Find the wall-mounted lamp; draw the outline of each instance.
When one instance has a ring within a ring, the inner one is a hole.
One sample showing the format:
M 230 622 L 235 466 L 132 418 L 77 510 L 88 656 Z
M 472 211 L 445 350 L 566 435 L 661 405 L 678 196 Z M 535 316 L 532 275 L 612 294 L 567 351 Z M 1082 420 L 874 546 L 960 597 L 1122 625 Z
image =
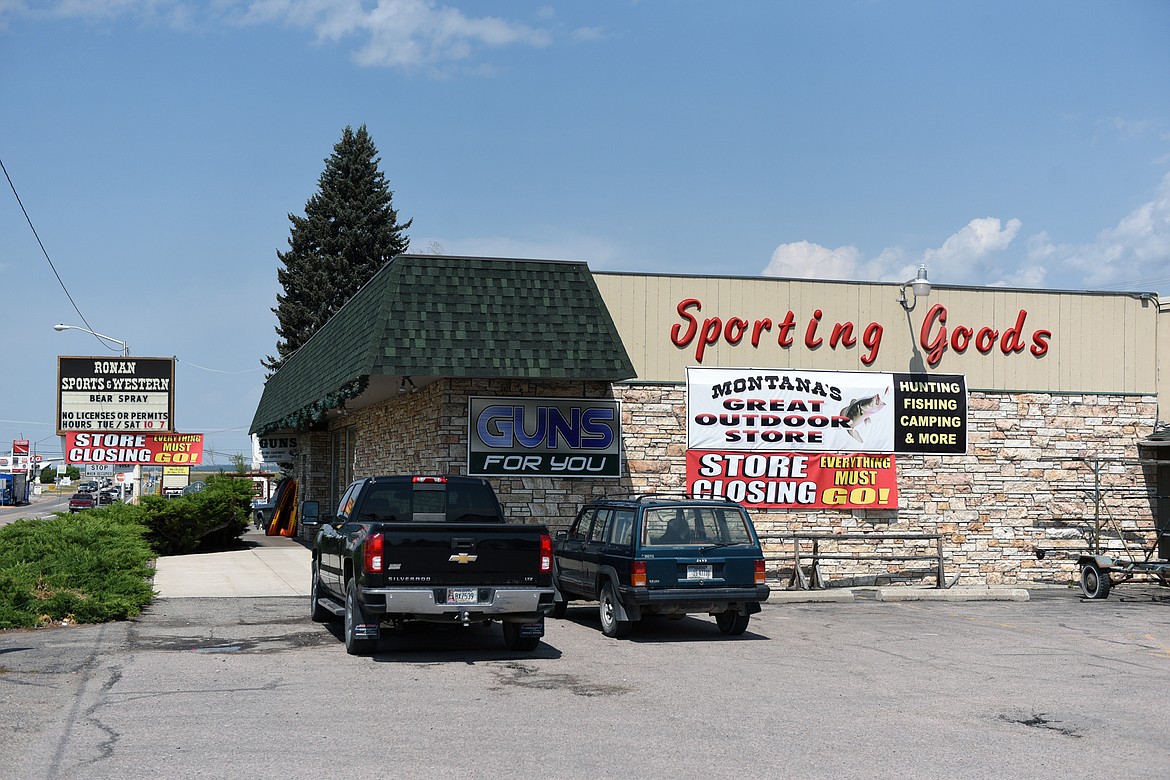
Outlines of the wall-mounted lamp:
M 404 376 L 401 381 L 398 391 L 400 394 L 408 392 L 412 393 L 416 393 L 418 389 L 409 376 Z
M 927 276 L 927 270 L 925 264 L 921 264 L 918 270 L 916 277 L 901 284 L 900 287 L 901 294 L 898 301 L 907 312 L 911 312 L 915 307 L 918 297 L 924 297 L 929 296 L 931 289 L 931 284 Z M 913 302 L 907 300 L 906 293 L 907 287 L 910 287 L 914 297 Z

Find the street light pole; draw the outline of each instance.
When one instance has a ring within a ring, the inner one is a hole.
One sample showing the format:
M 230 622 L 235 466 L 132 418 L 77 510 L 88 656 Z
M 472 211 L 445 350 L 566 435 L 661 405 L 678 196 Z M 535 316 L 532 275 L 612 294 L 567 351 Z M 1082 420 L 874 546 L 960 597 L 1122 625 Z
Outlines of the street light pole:
M 122 346 L 122 353 L 124 357 L 130 357 L 130 349 L 128 343 L 96 332 L 84 327 L 61 324 L 56 324 L 52 328 L 59 332 L 67 330 L 78 330 L 89 333 L 102 340 Z
M 52 327 L 59 332 L 67 330 L 79 330 L 90 334 L 103 341 L 120 345 L 122 349 L 122 355 L 126 358 L 130 358 L 130 348 L 127 342 L 104 335 L 84 327 L 61 324 L 57 324 Z M 142 465 L 136 462 L 133 467 L 134 481 L 141 484 Z M 124 488 L 120 488 L 120 498 L 124 498 Z

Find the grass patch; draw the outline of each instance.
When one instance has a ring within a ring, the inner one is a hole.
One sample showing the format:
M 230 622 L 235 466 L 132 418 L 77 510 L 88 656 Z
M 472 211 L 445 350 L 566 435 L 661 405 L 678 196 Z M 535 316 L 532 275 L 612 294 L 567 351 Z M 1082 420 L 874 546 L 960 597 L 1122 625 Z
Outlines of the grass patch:
M 155 555 L 145 538 L 146 528 L 138 522 L 120 519 L 103 509 L 59 516 L 44 520 L 21 520 L 0 529 L 0 628 L 32 627 L 64 622 L 92 623 L 123 619 L 138 615 L 154 596 L 150 580 L 154 572 L 152 561 Z
M 36 627 L 57 623 L 94 623 L 133 618 L 153 599 L 153 559 L 158 556 L 221 550 L 238 546 L 249 525 L 248 514 L 252 492 L 250 480 L 213 475 L 204 491 L 171 500 L 147 495 L 138 506 L 119 503 L 71 514 L 61 513 L 44 520 L 23 519 L 0 528 L 0 629 Z

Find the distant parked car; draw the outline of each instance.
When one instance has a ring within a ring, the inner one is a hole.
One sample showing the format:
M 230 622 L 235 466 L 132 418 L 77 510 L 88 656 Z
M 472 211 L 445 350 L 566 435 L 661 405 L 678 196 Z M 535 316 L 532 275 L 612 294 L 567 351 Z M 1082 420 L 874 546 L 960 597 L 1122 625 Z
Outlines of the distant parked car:
M 79 492 L 72 495 L 68 502 L 69 510 L 72 513 L 86 509 L 91 509 L 95 507 L 96 503 L 94 494 L 86 492 Z
M 114 490 L 108 489 L 103 489 L 97 493 L 97 500 L 99 505 L 105 505 L 113 503 L 116 499 Z
M 95 481 L 83 481 L 78 484 L 78 491 L 84 493 L 96 493 L 99 489 L 99 484 Z

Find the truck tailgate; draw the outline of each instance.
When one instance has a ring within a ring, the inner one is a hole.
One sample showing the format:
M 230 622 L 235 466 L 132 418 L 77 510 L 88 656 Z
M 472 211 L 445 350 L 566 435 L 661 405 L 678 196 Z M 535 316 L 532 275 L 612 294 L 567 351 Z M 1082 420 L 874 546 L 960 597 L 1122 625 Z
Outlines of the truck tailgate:
M 463 585 L 524 585 L 545 584 L 551 580 L 549 575 L 540 573 L 541 535 L 548 532 L 543 526 L 519 524 L 465 524 L 445 523 L 406 523 L 382 524 L 377 528 L 384 536 L 383 577 L 385 585 L 406 584 Z

